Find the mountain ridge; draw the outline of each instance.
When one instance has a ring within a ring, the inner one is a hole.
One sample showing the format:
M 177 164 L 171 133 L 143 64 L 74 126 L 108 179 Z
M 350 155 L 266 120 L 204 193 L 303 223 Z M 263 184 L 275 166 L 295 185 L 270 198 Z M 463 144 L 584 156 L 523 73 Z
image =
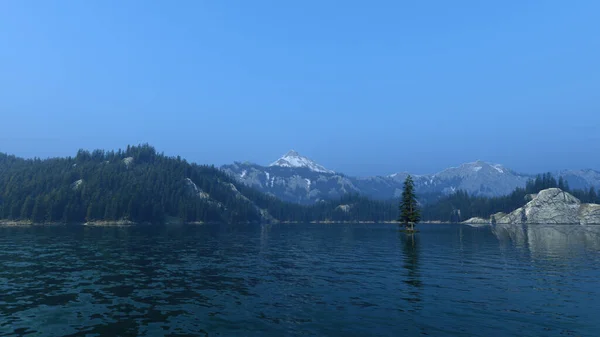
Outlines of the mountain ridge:
M 302 157 L 308 164 L 289 165 L 287 162 L 276 166 L 277 161 L 268 166 L 251 163 L 234 162 L 234 164 L 222 165 L 221 169 L 240 182 L 287 201 L 309 204 L 323 200 L 338 198 L 346 193 L 358 193 L 374 199 L 385 200 L 399 197 L 404 180 L 411 173 L 405 172 L 398 172 L 387 175 L 363 176 L 352 176 L 329 170 L 312 160 L 292 150 L 280 158 L 293 157 Z M 463 190 L 473 195 L 490 197 L 510 194 L 515 188 L 525 186 L 526 182 L 536 175 L 519 173 L 500 164 L 477 160 L 441 170 L 432 174 L 412 174 L 417 191 L 424 201 Z M 587 188 L 591 186 L 600 187 L 600 172 L 593 170 L 564 170 L 554 173 L 554 176 L 564 175 L 567 182 L 575 187 Z M 311 169 L 317 166 L 324 169 Z

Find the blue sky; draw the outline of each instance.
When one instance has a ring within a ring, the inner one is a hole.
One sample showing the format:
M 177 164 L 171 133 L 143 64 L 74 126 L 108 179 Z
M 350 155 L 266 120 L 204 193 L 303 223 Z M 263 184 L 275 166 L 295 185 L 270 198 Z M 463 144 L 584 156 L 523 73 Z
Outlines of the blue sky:
M 393 1 L 133 1 L 8 1 L 0 1 L 0 151 L 28 157 L 74 155 L 78 148 L 114 149 L 143 142 L 151 143 L 161 151 L 201 163 L 225 164 L 237 160 L 267 164 L 292 148 L 334 170 L 357 175 L 386 174 L 398 171 L 429 173 L 477 159 L 501 163 L 516 170 L 529 173 L 564 168 L 600 168 L 600 1 Z

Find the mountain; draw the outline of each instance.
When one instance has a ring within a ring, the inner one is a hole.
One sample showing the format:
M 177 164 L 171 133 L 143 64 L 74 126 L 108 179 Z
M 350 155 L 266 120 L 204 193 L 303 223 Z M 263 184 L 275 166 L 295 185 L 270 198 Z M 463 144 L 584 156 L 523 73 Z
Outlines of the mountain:
M 363 197 L 349 196 L 309 206 L 287 203 L 238 182 L 222 171 L 213 167 L 189 163 L 179 157 L 167 157 L 148 145 L 140 145 L 117 151 L 79 151 L 75 157 L 40 159 L 24 159 L 0 153 L 0 222 L 21 223 L 33 222 L 88 223 L 106 223 L 223 222 L 228 223 L 294 221 L 376 221 L 391 220 L 396 217 L 396 205 L 368 200 Z M 296 168 L 312 172 L 308 167 Z M 274 170 L 285 168 L 273 166 Z
M 310 159 L 299 154 L 295 151 L 291 151 L 267 167 L 251 163 L 237 163 L 221 166 L 222 170 L 240 182 L 287 201 L 307 204 L 329 199 L 336 198 L 348 193 L 356 193 L 380 200 L 384 200 L 400 197 L 404 181 L 408 173 L 396 173 L 388 176 L 352 177 L 336 172 L 327 169 Z M 485 196 L 497 196 L 511 193 L 517 187 L 523 187 L 531 176 L 517 173 L 500 165 L 479 161 L 464 164 L 458 167 L 449 168 L 433 175 L 413 175 L 417 191 L 423 202 L 441 195 L 446 195 L 460 189 L 474 195 Z
M 221 169 L 232 177 L 246 185 L 254 188 L 285 201 L 306 204 L 311 204 L 317 201 L 334 199 L 342 197 L 343 195 L 361 192 L 352 183 L 350 179 L 339 174 L 317 171 L 305 166 L 299 167 L 293 167 L 274 165 L 266 167 L 249 163 L 237 163 L 221 167 Z
M 302 156 L 297 152 L 293 150 L 291 150 L 283 156 L 268 166 L 272 167 L 277 166 L 277 167 L 298 168 L 306 168 L 314 172 L 324 173 L 328 173 L 332 174 L 336 172 L 329 170 L 310 159 L 306 157 Z
M 593 186 L 596 190 L 600 190 L 600 172 L 595 170 L 589 169 L 584 169 L 580 170 L 563 170 L 552 173 L 557 179 L 562 176 L 569 185 L 570 189 L 588 189 Z
M 436 193 L 449 194 L 457 190 L 461 190 L 466 191 L 470 194 L 480 196 L 496 196 L 509 194 L 517 187 L 523 187 L 531 176 L 517 173 L 498 164 L 493 164 L 478 160 L 478 161 L 463 164 L 458 167 L 451 167 L 433 175 L 421 176 L 415 176 L 417 183 L 417 190 L 422 193 Z M 397 174 L 391 176 L 402 181 L 406 178 L 406 174 Z

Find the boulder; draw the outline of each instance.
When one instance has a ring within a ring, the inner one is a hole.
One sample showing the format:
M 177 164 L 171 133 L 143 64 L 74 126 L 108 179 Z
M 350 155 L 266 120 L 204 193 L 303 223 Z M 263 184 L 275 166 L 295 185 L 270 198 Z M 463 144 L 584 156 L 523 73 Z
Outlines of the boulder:
M 550 188 L 539 192 L 533 199 L 524 206 L 503 217 L 495 217 L 496 224 L 600 224 L 600 205 L 590 204 L 583 204 L 576 198 L 572 195 L 557 188 Z

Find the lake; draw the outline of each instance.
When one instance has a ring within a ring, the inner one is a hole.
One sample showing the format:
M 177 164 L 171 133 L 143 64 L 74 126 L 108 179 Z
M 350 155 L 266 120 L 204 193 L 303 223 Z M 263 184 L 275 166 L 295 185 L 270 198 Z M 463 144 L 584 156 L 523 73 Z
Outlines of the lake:
M 414 235 L 403 234 L 393 225 L 374 225 L 370 224 L 296 225 L 166 227 L 158 228 L 0 227 L 0 336 L 384 336 L 600 336 L 600 226 L 542 226 L 472 227 L 465 225 L 420 225 L 421 232 Z

